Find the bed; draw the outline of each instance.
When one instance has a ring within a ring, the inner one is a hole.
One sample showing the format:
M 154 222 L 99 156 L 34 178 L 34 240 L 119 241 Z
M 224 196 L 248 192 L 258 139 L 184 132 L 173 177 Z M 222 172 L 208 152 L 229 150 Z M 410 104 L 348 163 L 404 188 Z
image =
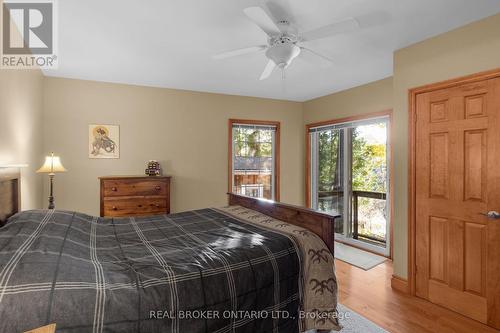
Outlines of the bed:
M 303 208 L 230 194 L 228 207 L 195 210 L 169 215 L 117 219 L 101 218 L 70 211 L 38 210 L 19 212 L 19 174 L 5 171 L 0 177 L 0 219 L 4 223 L 0 231 L 0 332 L 21 332 L 54 323 L 58 332 L 299 332 L 312 329 L 325 330 L 339 330 L 336 308 L 337 302 L 337 286 L 333 258 L 333 223 L 336 216 L 323 214 Z

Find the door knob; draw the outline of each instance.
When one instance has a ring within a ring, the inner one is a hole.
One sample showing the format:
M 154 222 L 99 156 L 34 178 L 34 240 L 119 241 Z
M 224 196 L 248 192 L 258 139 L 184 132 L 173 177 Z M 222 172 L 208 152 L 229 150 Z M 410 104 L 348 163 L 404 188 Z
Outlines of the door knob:
M 487 216 L 488 218 L 499 219 L 500 219 L 500 213 L 499 213 L 496 211 L 490 211 L 486 213 L 480 213 L 483 215 Z

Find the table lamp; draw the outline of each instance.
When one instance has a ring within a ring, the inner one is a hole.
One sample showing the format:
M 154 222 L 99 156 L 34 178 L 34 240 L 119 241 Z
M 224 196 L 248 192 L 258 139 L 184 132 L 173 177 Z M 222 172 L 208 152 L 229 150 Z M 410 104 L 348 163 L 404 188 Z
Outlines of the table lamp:
M 59 156 L 55 156 L 52 152 L 51 155 L 45 157 L 45 162 L 39 170 L 37 170 L 37 173 L 48 173 L 50 181 L 50 185 L 49 204 L 48 208 L 51 209 L 55 208 L 53 192 L 53 182 L 55 173 L 63 172 L 67 171 L 62 164 Z

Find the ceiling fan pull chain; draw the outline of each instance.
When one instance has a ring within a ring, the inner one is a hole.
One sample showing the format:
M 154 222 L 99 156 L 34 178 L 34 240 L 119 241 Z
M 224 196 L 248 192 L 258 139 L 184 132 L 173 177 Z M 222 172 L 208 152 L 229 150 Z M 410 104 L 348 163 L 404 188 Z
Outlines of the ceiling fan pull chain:
M 282 92 L 285 97 L 287 94 L 287 87 L 285 77 L 285 68 L 282 68 L 282 78 L 281 82 Z

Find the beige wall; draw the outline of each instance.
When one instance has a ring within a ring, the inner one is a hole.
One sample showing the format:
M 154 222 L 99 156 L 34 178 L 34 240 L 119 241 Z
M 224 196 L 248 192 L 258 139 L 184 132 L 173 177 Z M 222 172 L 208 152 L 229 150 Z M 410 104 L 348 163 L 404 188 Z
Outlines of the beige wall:
M 40 71 L 15 70 L 0 70 L 0 164 L 13 164 L 26 163 L 30 166 L 21 170 L 22 209 L 40 208 L 42 204 L 42 178 L 34 172 L 43 159 L 42 148 L 43 141 L 42 104 L 43 77 Z
M 407 277 L 407 209 L 408 135 L 408 90 L 415 87 L 500 67 L 500 14 L 491 17 L 397 51 L 394 57 L 394 77 L 310 101 L 304 104 L 304 123 L 308 123 L 377 111 L 393 107 L 394 136 L 393 140 L 394 162 L 395 207 L 394 226 L 394 273 L 403 278 Z
M 166 172 L 173 176 L 172 197 L 172 208 L 174 212 L 198 208 L 225 205 L 226 201 L 228 166 L 227 161 L 228 132 L 227 123 L 229 118 L 272 120 L 281 121 L 281 198 L 283 202 L 301 205 L 304 201 L 304 172 L 302 103 L 213 94 L 55 78 L 45 79 L 44 112 L 45 134 L 44 151 L 53 151 L 60 155 L 69 172 L 56 175 L 56 208 L 75 210 L 91 214 L 99 214 L 99 196 L 98 177 L 104 175 L 143 174 L 147 159 L 158 159 Z M 88 124 L 120 124 L 121 158 L 116 160 L 88 159 Z
M 309 124 L 322 121 L 362 114 L 392 109 L 393 103 L 393 79 L 392 77 L 344 91 L 333 94 L 308 101 L 304 103 L 304 124 Z

